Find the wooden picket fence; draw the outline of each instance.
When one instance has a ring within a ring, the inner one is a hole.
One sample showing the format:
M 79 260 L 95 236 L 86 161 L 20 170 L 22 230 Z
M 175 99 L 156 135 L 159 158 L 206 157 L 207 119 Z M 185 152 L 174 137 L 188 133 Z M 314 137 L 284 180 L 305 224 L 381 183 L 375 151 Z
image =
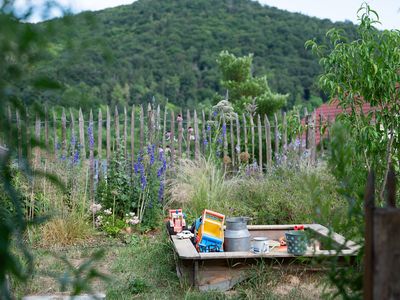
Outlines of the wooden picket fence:
M 112 114 L 108 106 L 105 112 L 99 109 L 95 121 L 92 109 L 89 114 L 89 120 L 85 120 L 82 110 L 75 115 L 72 109 L 63 109 L 60 117 L 53 111 L 51 120 L 47 109 L 41 114 L 36 113 L 34 123 L 27 109 L 23 117 L 18 110 L 13 114 L 9 109 L 9 116 L 10 122 L 17 122 L 19 142 L 24 138 L 28 141 L 33 137 L 48 149 L 52 149 L 53 157 L 62 156 L 68 156 L 68 148 L 71 143 L 78 143 L 81 150 L 80 159 L 85 160 L 94 158 L 100 161 L 104 159 L 109 162 L 114 152 L 123 147 L 126 158 L 133 162 L 137 153 L 146 151 L 146 146 L 154 144 L 165 151 L 170 152 L 170 160 L 171 164 L 182 158 L 197 159 L 202 155 L 206 155 L 211 143 L 216 139 L 207 125 L 217 122 L 221 123 L 220 129 L 225 128 L 221 138 L 222 156 L 229 156 L 232 166 L 237 166 L 240 162 L 240 153 L 245 152 L 249 153 L 249 163 L 256 162 L 262 172 L 269 169 L 277 159 L 284 162 L 289 143 L 294 143 L 294 134 L 290 134 L 292 140 L 288 142 L 289 130 L 285 111 L 279 116 L 275 113 L 272 121 L 266 116 L 244 114 L 228 119 L 222 113 L 215 117 L 210 113 L 207 117 L 203 110 L 199 115 L 196 110 L 177 113 L 166 108 L 161 112 L 160 106 L 154 107 L 149 103 L 145 110 L 143 106 L 132 106 L 130 113 L 125 107 L 121 114 L 116 106 Z M 320 130 L 321 115 L 318 122 L 316 113 L 308 114 L 306 110 L 304 119 L 298 121 L 303 123 L 304 131 L 295 136 L 297 140 L 301 142 L 298 148 L 299 156 L 307 150 L 310 165 L 315 165 L 317 160 L 316 132 Z M 42 149 L 36 147 L 33 154 L 28 152 L 28 159 L 33 158 L 34 162 L 40 162 Z M 26 133 L 21 132 L 21 121 L 29 126 L 24 126 Z M 23 149 L 19 149 L 20 155 Z M 31 132 L 34 127 L 34 133 Z

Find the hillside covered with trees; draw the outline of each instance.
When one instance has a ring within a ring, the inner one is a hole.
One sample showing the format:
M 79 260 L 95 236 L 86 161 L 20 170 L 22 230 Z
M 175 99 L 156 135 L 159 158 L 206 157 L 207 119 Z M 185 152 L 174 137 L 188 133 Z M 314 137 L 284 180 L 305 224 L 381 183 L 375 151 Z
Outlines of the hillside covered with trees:
M 205 0 L 139 0 L 132 4 L 95 12 L 87 12 L 49 21 L 54 27 L 54 33 L 50 41 L 48 54 L 32 72 L 36 76 L 42 74 L 58 81 L 63 85 L 63 89 L 33 97 L 28 91 L 23 92 L 27 101 L 49 102 L 53 105 L 76 106 L 87 107 L 102 104 L 128 105 L 148 101 L 154 96 L 160 104 L 168 101 L 182 107 L 192 107 L 216 101 L 225 92 L 221 84 L 222 76 L 216 61 L 220 52 L 226 50 L 238 56 L 253 54 L 253 76 L 267 76 L 270 87 L 275 92 L 289 95 L 287 106 L 303 103 L 317 97 L 323 97 L 315 83 L 316 76 L 321 72 L 317 59 L 303 47 L 306 40 L 315 38 L 320 43 L 325 37 L 325 33 L 332 27 L 342 28 L 351 36 L 355 36 L 355 26 L 350 23 L 333 23 L 328 20 L 322 20 L 265 6 L 251 0 L 223 0 L 219 1 Z

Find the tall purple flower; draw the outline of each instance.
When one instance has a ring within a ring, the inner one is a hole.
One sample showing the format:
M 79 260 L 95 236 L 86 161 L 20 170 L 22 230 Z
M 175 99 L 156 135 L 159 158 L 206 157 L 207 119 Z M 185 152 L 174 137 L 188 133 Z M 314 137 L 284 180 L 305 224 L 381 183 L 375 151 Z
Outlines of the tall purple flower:
M 223 124 L 222 127 L 222 136 L 225 136 L 226 134 L 226 124 Z
M 205 138 L 203 141 L 203 145 L 206 146 L 208 145 L 208 140 Z
M 93 125 L 91 122 L 88 127 L 89 144 L 91 150 L 93 150 L 94 146 L 94 138 L 93 129 Z
M 155 146 L 154 144 L 152 145 L 148 145 L 147 150 L 147 152 L 150 157 L 150 165 L 153 165 L 155 160 Z
M 74 165 L 78 164 L 79 160 L 79 149 L 76 149 L 74 153 L 72 162 Z

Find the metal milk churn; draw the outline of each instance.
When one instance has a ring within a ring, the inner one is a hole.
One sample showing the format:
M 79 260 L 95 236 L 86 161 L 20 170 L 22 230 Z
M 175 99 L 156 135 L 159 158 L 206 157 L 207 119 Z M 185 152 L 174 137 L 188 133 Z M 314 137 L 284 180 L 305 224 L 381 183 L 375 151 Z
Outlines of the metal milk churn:
M 247 222 L 250 218 L 242 217 L 232 217 L 226 219 L 226 226 L 224 240 L 224 247 L 226 252 L 249 251 L 250 249 L 250 234 L 247 228 Z

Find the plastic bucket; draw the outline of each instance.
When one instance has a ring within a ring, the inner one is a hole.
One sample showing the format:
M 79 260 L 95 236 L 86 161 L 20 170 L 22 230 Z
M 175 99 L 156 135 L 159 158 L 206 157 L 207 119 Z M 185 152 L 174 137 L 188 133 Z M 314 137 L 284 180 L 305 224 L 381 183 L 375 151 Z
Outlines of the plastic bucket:
M 305 231 L 301 230 L 296 230 L 298 231 L 289 231 L 285 233 L 286 237 L 287 248 L 287 252 L 294 255 L 302 255 L 306 252 L 307 246 L 307 237 Z

